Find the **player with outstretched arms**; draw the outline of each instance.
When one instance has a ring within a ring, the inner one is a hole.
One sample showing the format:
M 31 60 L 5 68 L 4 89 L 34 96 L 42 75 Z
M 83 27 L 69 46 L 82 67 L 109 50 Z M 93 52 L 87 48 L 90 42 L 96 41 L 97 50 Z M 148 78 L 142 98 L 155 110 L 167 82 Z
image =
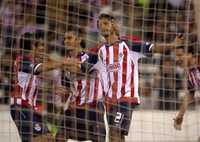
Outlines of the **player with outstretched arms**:
M 46 126 L 43 125 L 42 117 L 40 109 L 41 109 L 41 105 L 37 104 L 38 90 L 40 78 L 38 77 L 42 72 L 51 70 L 56 68 L 60 68 L 66 65 L 68 66 L 72 66 L 69 60 L 64 60 L 61 62 L 57 62 L 50 60 L 44 64 L 43 62 L 45 54 L 44 53 L 44 45 L 41 40 L 34 41 L 33 33 L 25 33 L 20 40 L 20 47 L 23 54 L 17 57 L 14 63 L 14 68 L 13 66 L 14 74 L 14 81 L 13 90 L 11 93 L 10 103 L 11 107 L 11 115 L 18 129 L 19 134 L 21 137 L 22 142 L 29 142 L 34 141 L 34 137 L 47 133 Z
M 119 29 L 115 19 L 111 11 L 106 12 L 101 12 L 99 18 L 98 23 L 98 27 L 101 35 L 104 37 L 105 41 L 102 45 L 99 50 L 99 54 L 98 55 L 100 60 L 106 67 L 109 78 L 109 84 L 110 84 L 108 92 L 106 95 L 106 101 L 105 101 L 107 112 L 107 116 L 109 128 L 110 142 L 121 142 L 125 141 L 125 136 L 128 135 L 130 125 L 131 121 L 132 113 L 133 108 L 140 103 L 140 98 L 138 93 L 139 77 L 138 63 L 139 59 L 145 57 L 145 55 L 154 52 L 164 52 L 163 47 L 171 48 L 175 47 L 176 43 L 162 44 L 156 44 L 154 47 L 152 43 L 142 42 L 138 42 L 130 41 L 131 36 L 120 37 L 119 33 Z M 180 40 L 176 37 L 176 41 Z

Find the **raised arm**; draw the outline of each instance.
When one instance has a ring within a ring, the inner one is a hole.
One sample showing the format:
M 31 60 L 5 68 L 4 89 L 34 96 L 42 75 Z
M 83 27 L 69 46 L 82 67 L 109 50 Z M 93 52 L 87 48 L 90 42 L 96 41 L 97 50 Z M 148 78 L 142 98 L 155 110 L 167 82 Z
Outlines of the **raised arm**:
M 174 50 L 176 46 L 178 46 L 183 45 L 184 39 L 183 34 L 178 34 L 174 40 L 173 42 L 169 43 L 155 43 L 153 49 L 152 47 L 152 52 L 155 53 L 163 53 L 164 51 L 169 49 L 170 50 Z
M 39 73 L 44 72 L 52 70 L 58 68 L 64 68 L 69 71 L 76 71 L 80 70 L 80 63 L 79 61 L 74 59 L 67 58 L 65 59 L 61 60 L 63 61 L 57 61 L 49 60 L 49 61 L 45 63 L 41 63 L 36 65 L 35 66 L 33 70 L 34 74 L 41 74 Z

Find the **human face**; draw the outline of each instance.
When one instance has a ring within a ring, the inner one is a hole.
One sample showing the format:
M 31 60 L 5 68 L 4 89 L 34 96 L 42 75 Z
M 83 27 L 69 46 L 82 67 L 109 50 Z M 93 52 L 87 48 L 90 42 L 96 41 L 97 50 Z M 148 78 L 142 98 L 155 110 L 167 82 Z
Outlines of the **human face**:
M 35 49 L 34 53 L 35 51 L 35 56 L 36 60 L 41 61 L 44 59 L 44 54 L 45 56 L 44 51 L 45 53 L 45 48 L 43 44 L 40 44 L 33 49 Z
M 98 24 L 100 32 L 102 36 L 107 37 L 111 34 L 113 27 L 112 28 L 112 23 L 109 19 L 105 18 L 101 18 L 100 20 L 99 18 L 99 23 Z
M 78 37 L 76 36 L 74 32 L 66 32 L 64 36 L 64 44 L 66 48 L 67 46 L 67 49 L 75 50 L 75 48 L 77 48 Z
M 190 66 L 194 66 L 198 64 L 198 56 L 195 56 L 191 54 L 189 56 L 188 65 Z
M 183 66 L 185 58 L 185 54 L 184 49 L 180 48 L 181 49 L 177 49 L 176 52 L 176 64 L 180 66 Z

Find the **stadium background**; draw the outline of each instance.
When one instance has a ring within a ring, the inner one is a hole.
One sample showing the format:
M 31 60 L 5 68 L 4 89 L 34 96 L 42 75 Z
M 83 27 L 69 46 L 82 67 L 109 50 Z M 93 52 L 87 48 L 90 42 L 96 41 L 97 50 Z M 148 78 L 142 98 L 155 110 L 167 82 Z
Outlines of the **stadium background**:
M 65 30 L 68 25 L 75 25 L 82 28 L 83 30 L 87 48 L 94 48 L 98 39 L 98 30 L 96 26 L 97 17 L 102 7 L 107 6 L 113 9 L 120 23 L 120 30 L 123 35 L 133 35 L 137 36 L 142 40 L 157 43 L 167 43 L 172 41 L 178 33 L 183 33 L 186 38 L 185 43 L 185 52 L 194 47 L 198 52 L 198 22 L 196 8 L 192 0 L 102 0 L 1 0 L 0 3 L 0 29 L 1 33 L 0 42 L 0 63 L 0 101 L 2 105 L 0 108 L 0 141 L 14 141 L 18 138 L 16 130 L 10 118 L 8 110 L 9 98 L 9 93 L 11 89 L 12 79 L 12 63 L 17 54 L 18 44 L 17 40 L 21 34 L 28 32 L 32 32 L 36 31 L 44 35 L 48 52 L 55 51 L 59 51 L 59 47 L 61 47 Z M 184 126 L 182 131 L 178 132 L 173 129 L 173 119 L 178 109 L 179 103 L 183 96 L 187 91 L 185 87 L 185 79 L 183 74 L 184 68 L 176 62 L 175 54 L 163 48 L 163 54 L 154 54 L 154 56 L 141 60 L 140 65 L 140 92 L 142 99 L 142 105 L 133 113 L 133 123 L 130 134 L 127 139 L 129 141 L 193 141 L 197 140 L 200 131 L 198 109 L 198 100 L 192 104 L 184 122 Z M 200 97 L 198 91 L 196 97 Z

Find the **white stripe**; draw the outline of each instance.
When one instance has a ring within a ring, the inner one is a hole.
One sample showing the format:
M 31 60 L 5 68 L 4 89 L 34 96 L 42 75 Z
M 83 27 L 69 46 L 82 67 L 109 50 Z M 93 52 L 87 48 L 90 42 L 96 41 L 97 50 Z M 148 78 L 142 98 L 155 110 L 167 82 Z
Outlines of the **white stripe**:
M 103 46 L 100 51 L 102 52 L 102 61 L 103 65 L 106 65 L 106 58 L 107 54 L 106 53 L 106 48 L 107 47 Z
M 118 79 L 117 84 L 118 82 L 117 89 L 117 99 L 121 98 L 122 96 L 121 91 L 122 87 L 122 83 L 123 69 L 123 62 L 122 58 L 124 57 L 120 57 L 120 54 L 123 55 L 123 49 L 124 47 L 122 43 L 119 44 L 118 57 L 118 62 L 120 63 L 120 67 L 118 71 Z
M 139 73 L 138 64 L 138 60 L 133 60 L 134 66 L 134 98 L 137 98 L 138 99 L 138 103 L 140 103 L 139 92 L 138 93 L 139 87 Z
M 40 63 L 35 66 L 33 72 L 34 70 L 34 74 L 36 71 L 42 63 Z
M 13 105 L 14 103 L 14 98 L 12 96 L 10 99 L 10 104 Z
M 29 82 L 31 78 L 31 74 L 29 77 L 28 75 L 25 83 L 25 85 L 21 88 L 23 88 L 22 91 L 22 99 L 24 100 L 28 99 L 26 97 L 26 92 L 28 88 Z
M 103 97 L 103 87 L 100 80 L 100 76 L 99 78 L 98 85 L 97 96 L 97 100 L 101 100 Z
M 132 71 L 132 67 L 131 64 L 132 66 L 132 61 L 131 60 L 128 46 L 124 43 L 126 42 L 123 42 L 123 44 L 125 47 L 127 51 L 127 69 L 126 76 L 125 91 L 125 96 L 130 97 L 131 95 L 131 81 L 132 73 L 131 75 Z
M 16 100 L 16 104 L 21 105 L 22 103 L 22 99 L 18 98 Z
M 139 95 L 138 91 L 139 87 L 139 75 L 138 62 L 134 64 L 134 97 L 138 98 L 139 101 Z
M 80 105 L 84 104 L 86 100 L 86 84 L 87 84 L 86 80 L 82 80 L 81 82 L 82 86 L 80 100 Z
M 88 102 L 86 103 L 92 103 L 94 100 L 94 94 L 95 96 L 94 92 L 95 84 L 95 79 L 91 79 L 90 82 L 91 83 L 87 85 L 90 85 L 89 96 Z
M 32 74 L 21 72 L 16 73 L 18 74 L 17 77 L 18 75 L 17 81 L 18 79 L 18 84 L 22 89 L 22 94 L 21 95 L 22 99 L 26 100 L 24 99 L 26 99 L 26 95 L 25 95 L 27 87 L 27 83 L 29 82 L 31 75 Z
M 193 77 L 195 88 L 198 84 L 197 83 L 197 81 L 195 77 L 195 72 L 193 70 L 192 75 L 192 79 Z
M 81 56 L 81 63 L 85 62 L 89 57 L 85 52 L 84 55 Z
M 29 104 L 32 105 L 34 104 L 32 104 L 33 100 L 33 96 L 36 89 L 36 81 L 37 77 L 34 75 L 32 80 L 31 87 L 29 94 L 27 94 L 28 96 Z M 37 95 L 37 94 L 36 93 L 36 95 Z

